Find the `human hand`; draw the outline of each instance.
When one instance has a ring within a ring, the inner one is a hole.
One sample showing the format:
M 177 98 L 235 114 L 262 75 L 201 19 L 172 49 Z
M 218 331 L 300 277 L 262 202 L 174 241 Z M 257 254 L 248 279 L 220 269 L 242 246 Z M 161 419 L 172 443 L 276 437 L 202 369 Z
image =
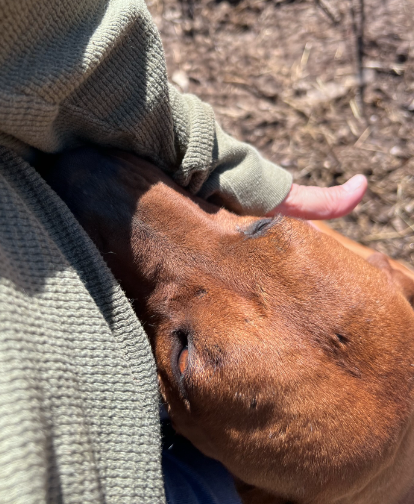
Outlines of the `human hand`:
M 280 213 L 289 216 L 305 219 L 326 220 L 340 217 L 345 215 L 352 211 L 361 200 L 367 188 L 367 179 L 362 175 L 356 175 L 342 185 L 326 188 L 322 188 L 314 186 L 304 186 L 296 184 L 292 184 L 292 188 L 283 202 L 268 213 L 268 217 Z

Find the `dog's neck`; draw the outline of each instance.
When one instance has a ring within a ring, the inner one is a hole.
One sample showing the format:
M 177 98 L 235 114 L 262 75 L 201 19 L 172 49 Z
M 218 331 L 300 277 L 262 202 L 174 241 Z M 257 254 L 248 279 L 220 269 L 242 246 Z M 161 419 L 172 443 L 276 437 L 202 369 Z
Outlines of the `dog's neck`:
M 413 462 L 414 444 L 414 411 L 410 424 L 397 449 L 391 458 L 383 463 L 383 467 L 364 487 L 357 490 L 350 488 L 349 493 L 341 497 L 319 499 L 313 502 L 320 504 L 414 504 L 414 466 Z M 279 496 L 272 495 L 263 490 L 245 484 L 236 478 L 236 485 L 242 499 L 243 504 L 305 504 L 306 501 L 285 499 Z
M 356 495 L 351 496 L 337 502 L 341 504 L 410 504 L 414 503 L 414 466 L 412 457 L 414 452 L 414 415 L 405 435 L 401 441 L 395 456 L 383 470 L 363 489 Z
M 414 485 L 413 485 L 408 493 L 398 504 L 410 504 L 414 502 Z

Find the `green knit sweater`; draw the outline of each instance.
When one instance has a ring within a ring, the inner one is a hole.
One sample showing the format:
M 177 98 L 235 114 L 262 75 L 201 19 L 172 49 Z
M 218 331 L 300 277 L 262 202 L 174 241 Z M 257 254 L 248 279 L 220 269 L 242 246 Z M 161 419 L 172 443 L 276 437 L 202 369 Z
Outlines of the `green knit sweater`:
M 268 211 L 282 201 L 290 188 L 291 178 L 285 171 L 261 158 L 255 150 L 227 136 L 215 122 L 211 108 L 192 95 L 181 95 L 168 84 L 160 37 L 142 0 L 0 0 L 0 435 L 0 503 L 6 504 L 54 502 L 75 503 L 164 503 L 160 458 L 160 442 L 156 372 L 148 340 L 124 295 L 87 236 L 67 208 L 31 167 L 38 159 L 38 152 L 57 152 L 91 142 L 131 150 L 159 165 L 192 193 L 221 200 L 228 207 L 238 212 L 258 214 Z

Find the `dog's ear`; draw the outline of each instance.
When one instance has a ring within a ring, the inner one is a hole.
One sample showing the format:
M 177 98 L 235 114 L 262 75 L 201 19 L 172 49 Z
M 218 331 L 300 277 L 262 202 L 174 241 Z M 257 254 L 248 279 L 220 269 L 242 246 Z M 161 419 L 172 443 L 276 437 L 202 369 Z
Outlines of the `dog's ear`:
M 370 264 L 382 270 L 387 276 L 392 283 L 398 288 L 413 307 L 414 307 L 414 280 L 408 276 L 403 273 L 403 272 L 392 267 L 386 255 L 381 253 L 373 253 L 367 260 Z

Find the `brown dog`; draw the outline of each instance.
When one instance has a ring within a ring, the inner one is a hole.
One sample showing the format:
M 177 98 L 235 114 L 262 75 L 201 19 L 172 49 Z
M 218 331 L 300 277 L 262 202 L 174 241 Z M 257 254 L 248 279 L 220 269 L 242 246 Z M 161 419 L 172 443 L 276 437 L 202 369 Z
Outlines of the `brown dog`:
M 382 255 L 366 261 L 305 221 L 282 217 L 264 218 L 237 216 L 187 195 L 154 166 L 129 154 L 114 152 L 105 155 L 89 148 L 61 157 L 47 180 L 66 202 L 96 244 L 130 298 L 150 338 L 158 367 L 160 387 L 176 429 L 206 454 L 221 461 L 236 478 L 243 501 L 250 504 L 281 503 L 413 504 L 414 498 L 414 312 L 407 298 L 413 300 L 414 282 L 401 272 L 393 269 Z

